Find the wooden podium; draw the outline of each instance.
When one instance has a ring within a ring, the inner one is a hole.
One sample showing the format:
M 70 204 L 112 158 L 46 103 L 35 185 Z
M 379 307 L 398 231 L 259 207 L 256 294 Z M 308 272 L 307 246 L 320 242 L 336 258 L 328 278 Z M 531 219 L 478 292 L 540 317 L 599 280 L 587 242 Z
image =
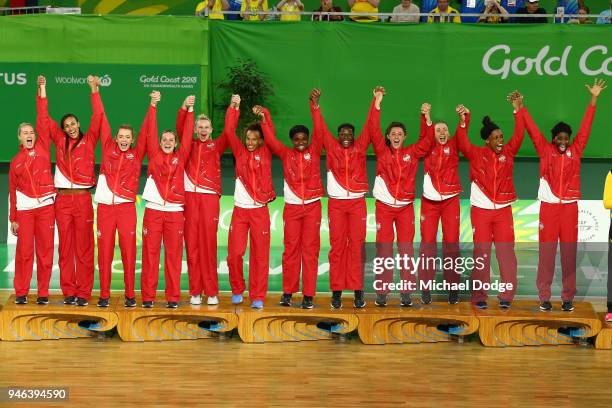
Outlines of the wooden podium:
M 474 310 L 480 321 L 479 335 L 483 345 L 490 347 L 556 345 L 574 344 L 577 339 L 592 337 L 600 331 L 602 323 L 590 303 L 582 302 L 574 303 L 575 310 L 571 312 L 562 312 L 560 302 L 553 302 L 553 310 L 547 312 L 539 310 L 539 301 L 533 300 L 518 300 L 513 302 L 511 308 L 506 310 L 499 308 L 495 302 L 491 301 L 488 310 Z
M 612 323 L 606 322 L 605 319 L 605 313 L 599 313 L 598 315 L 600 319 L 602 326 L 601 330 L 597 336 L 595 343 L 595 347 L 598 349 L 612 350 Z
M 63 296 L 50 296 L 48 305 L 36 305 L 36 296 L 29 296 L 27 305 L 15 305 L 15 295 L 11 295 L 1 313 L 1 332 L 3 341 L 13 341 L 34 340 L 79 338 L 96 336 L 98 332 L 104 332 L 112 329 L 118 324 L 117 315 L 108 308 L 99 308 L 94 304 L 83 307 L 63 305 Z
M 315 307 L 309 310 L 299 308 L 298 299 L 294 299 L 294 304 L 290 307 L 278 306 L 279 296 L 271 296 L 266 299 L 264 308 L 260 310 L 250 308 L 248 298 L 245 297 L 244 303 L 235 308 L 239 319 L 238 332 L 242 341 L 249 343 L 286 342 L 324 340 L 333 339 L 337 336 L 351 332 L 357 328 L 358 320 L 352 307 L 346 307 L 347 305 L 352 306 L 348 298 L 344 300 L 345 309 L 332 310 L 330 306 L 330 298 L 325 296 L 315 296 Z
M 220 297 L 220 305 L 210 306 L 204 304 L 195 306 L 190 304 L 187 299 L 180 302 L 179 308 L 175 309 L 166 308 L 166 301 L 158 299 L 152 309 L 145 309 L 141 307 L 141 299 L 137 297 L 137 306 L 133 308 L 127 308 L 123 306 L 123 302 L 117 304 L 113 309 L 119 318 L 118 333 L 123 341 L 154 341 L 177 340 L 204 339 L 216 337 L 223 333 L 232 331 L 238 325 L 238 318 L 228 297 Z
M 470 303 L 461 303 L 454 305 L 450 305 L 446 302 L 434 302 L 429 305 L 423 305 L 415 301 L 412 307 L 401 307 L 398 299 L 388 303 L 387 307 L 377 307 L 368 302 L 368 307 L 364 309 L 357 309 L 355 312 L 359 319 L 358 331 L 360 339 L 364 344 L 415 343 L 427 343 L 451 341 L 458 336 L 465 336 L 473 333 L 478 329 L 479 323 L 478 318 L 474 315 Z

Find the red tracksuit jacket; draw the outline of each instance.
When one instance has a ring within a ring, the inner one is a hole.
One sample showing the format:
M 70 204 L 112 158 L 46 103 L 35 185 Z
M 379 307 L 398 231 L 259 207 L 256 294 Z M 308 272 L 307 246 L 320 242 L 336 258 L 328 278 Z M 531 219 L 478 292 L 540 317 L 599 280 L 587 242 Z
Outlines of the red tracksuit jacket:
M 185 168 L 185 172 L 194 187 L 210 190 L 215 192 L 221 196 L 221 170 L 220 157 L 226 149 L 228 144 L 226 132 L 228 128 L 228 120 L 236 120 L 232 127 L 236 129 L 238 117 L 230 112 L 234 108 L 228 107 L 226 114 L 226 124 L 221 136 L 216 139 L 209 138 L 205 143 L 196 138 L 192 141 L 191 153 Z M 187 111 L 181 108 L 178 112 L 176 126 L 178 133 L 183 135 L 183 125 Z
M 382 178 L 387 188 L 396 201 L 413 201 L 415 197 L 415 184 L 416 174 L 418 167 L 419 158 L 423 157 L 431 150 L 433 141 L 433 125 L 427 126 L 424 115 L 421 115 L 421 136 L 417 143 L 396 149 L 386 145 L 385 141 L 385 137 L 382 133 L 380 126 L 380 110 L 374 109 L 368 121 L 371 128 L 372 141 L 377 158 L 376 167 L 376 174 Z
M 368 191 L 368 182 L 366 166 L 366 162 L 367 148 L 370 142 L 371 138 L 367 122 L 358 138 L 356 138 L 352 146 L 344 149 L 339 142 L 329 131 L 326 125 L 319 106 L 311 108 L 315 132 L 319 132 L 323 137 L 323 142 L 326 152 L 326 163 L 328 171 L 331 171 L 337 182 L 346 190 L 353 193 L 363 193 Z M 373 98 L 367 118 L 371 117 L 372 112 L 375 108 Z
M 106 115 L 103 116 L 101 125 L 102 153 L 102 157 L 100 173 L 104 175 L 108 186 L 113 194 L 126 200 L 135 201 L 137 193 L 142 161 L 146 152 L 148 134 L 151 133 L 155 111 L 154 107 L 150 105 L 142 125 L 139 131 L 135 147 L 122 152 L 112 136 L 112 132 L 109 124 Z
M 424 159 L 424 172 L 430 176 L 433 185 L 438 193 L 442 195 L 453 195 L 461 192 L 462 188 L 458 173 L 459 151 L 456 134 L 461 127 L 458 125 L 455 135 L 443 145 L 436 142 L 434 137 L 433 147 Z
M 17 209 L 16 196 L 17 191 L 31 198 L 36 199 L 50 195 L 56 191 L 54 185 L 51 170 L 50 147 L 50 141 L 47 135 L 43 132 L 38 134 L 38 137 L 33 148 L 28 150 L 20 146 L 19 151 L 11 161 L 9 171 L 9 197 L 10 201 L 9 218 L 10 222 L 15 222 Z
M 561 200 L 575 200 L 581 198 L 580 185 L 580 171 L 582 154 L 589 138 L 596 107 L 589 104 L 583 118 L 578 131 L 573 141 L 564 153 L 560 153 L 556 145 L 546 140 L 534 122 L 526 108 L 519 111 L 524 122 L 528 133 L 534 144 L 537 153 L 540 158 L 540 177 L 546 180 L 555 196 Z
M 271 166 L 272 156 L 269 148 L 265 144 L 251 153 L 240 141 L 235 133 L 235 128 L 230 128 L 227 132 L 228 141 L 230 148 L 236 159 L 236 177 L 241 181 L 248 193 L 256 202 L 265 204 L 274 200 L 276 196 L 273 188 L 271 172 Z M 228 110 L 229 118 L 229 123 L 237 123 L 238 109 L 231 108 Z
M 320 159 L 322 151 L 322 141 L 320 136 L 315 130 L 313 133 L 311 143 L 304 151 L 300 151 L 287 147 L 278 140 L 275 135 L 275 128 L 268 110 L 264 109 L 265 120 L 262 123 L 262 128 L 264 132 L 266 145 L 277 155 L 281 158 L 286 182 L 294 193 L 302 200 L 302 202 L 324 196 L 324 192 L 320 174 Z
M 459 149 L 470 162 L 470 178 L 491 201 L 496 204 L 506 204 L 517 200 L 513 179 L 513 169 L 514 159 L 524 138 L 524 126 L 522 118 L 517 112 L 515 116 L 515 125 L 513 134 L 508 143 L 504 144 L 499 155 L 486 146 L 475 146 L 469 141 L 466 130 L 469 126 L 470 114 L 466 114 L 466 127 L 459 127 L 456 136 Z
M 47 133 L 56 146 L 56 165 L 63 175 L 73 184 L 91 186 L 95 185 L 96 181 L 94 168 L 95 158 L 95 149 L 100 133 L 100 129 L 101 119 L 103 115 L 103 107 L 99 93 L 91 93 L 91 100 L 93 112 L 89 128 L 81 140 L 69 138 L 57 123 L 48 116 L 48 98 L 37 97 L 37 115 L 43 117 L 41 121 L 37 120 L 37 134 Z M 65 145 L 68 138 L 68 146 Z
M 178 150 L 168 154 L 164 153 L 159 145 L 156 118 L 156 108 L 151 106 L 152 120 L 151 131 L 148 135 L 147 145 L 148 159 L 148 176 L 152 176 L 156 187 L 161 197 L 167 202 L 179 204 L 183 204 L 185 199 L 184 182 L 184 166 L 189 157 L 193 136 L 194 117 L 193 112 L 187 112 L 181 137 L 181 141 Z

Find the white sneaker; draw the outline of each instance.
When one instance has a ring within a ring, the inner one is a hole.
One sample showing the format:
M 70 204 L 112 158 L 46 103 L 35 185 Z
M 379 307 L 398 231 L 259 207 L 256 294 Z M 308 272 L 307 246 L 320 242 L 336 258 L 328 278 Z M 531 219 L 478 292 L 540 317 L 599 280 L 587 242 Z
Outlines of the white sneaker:
M 210 305 L 218 305 L 219 303 L 218 297 L 216 296 L 209 296 L 207 299 L 207 304 Z
M 191 296 L 190 300 L 190 304 L 195 305 L 201 305 L 202 301 L 202 299 L 201 295 L 193 295 L 195 296 Z

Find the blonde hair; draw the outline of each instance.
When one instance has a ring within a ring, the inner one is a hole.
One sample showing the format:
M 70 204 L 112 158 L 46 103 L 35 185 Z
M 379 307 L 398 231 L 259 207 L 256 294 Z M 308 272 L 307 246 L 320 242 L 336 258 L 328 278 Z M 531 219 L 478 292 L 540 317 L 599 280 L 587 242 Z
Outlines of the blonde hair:
M 210 118 L 206 115 L 204 114 L 200 114 L 196 117 L 195 122 L 196 127 L 197 125 L 197 123 L 202 120 L 208 120 L 212 127 L 212 122 Z
M 28 126 L 32 127 L 33 130 L 35 130 L 35 126 L 28 122 L 23 122 L 18 125 L 18 129 L 17 136 L 19 137 L 20 134 L 22 129 L 26 126 Z

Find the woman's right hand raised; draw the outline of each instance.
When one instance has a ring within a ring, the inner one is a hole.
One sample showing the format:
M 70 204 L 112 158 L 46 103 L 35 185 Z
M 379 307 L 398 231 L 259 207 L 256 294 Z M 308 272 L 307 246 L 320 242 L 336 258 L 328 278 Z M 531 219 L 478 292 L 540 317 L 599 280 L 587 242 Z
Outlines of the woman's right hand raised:
M 161 93 L 158 91 L 152 91 L 150 94 L 150 98 L 151 98 L 150 102 L 151 106 L 156 107 L 157 103 L 161 100 Z

